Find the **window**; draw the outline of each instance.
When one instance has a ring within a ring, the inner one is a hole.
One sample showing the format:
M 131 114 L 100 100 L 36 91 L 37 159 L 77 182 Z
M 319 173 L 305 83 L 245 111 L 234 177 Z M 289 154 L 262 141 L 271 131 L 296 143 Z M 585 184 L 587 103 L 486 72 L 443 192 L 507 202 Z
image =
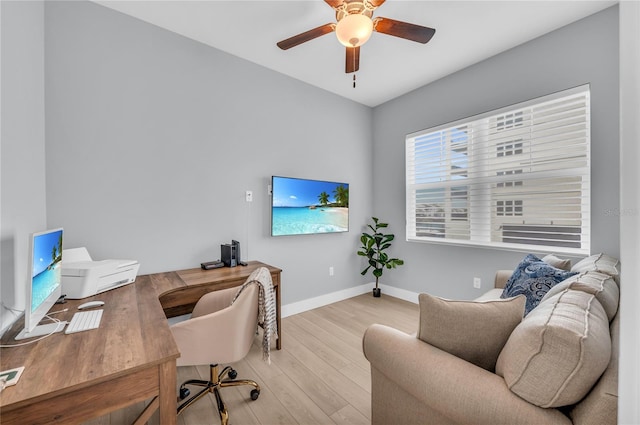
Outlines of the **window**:
M 590 99 L 588 86 L 582 86 L 523 103 L 408 135 L 406 139 L 406 176 L 407 240 L 484 246 L 581 254 L 588 254 L 590 246 Z
M 512 216 L 522 216 L 523 208 L 523 200 L 507 200 L 505 201 L 497 201 L 497 217 Z

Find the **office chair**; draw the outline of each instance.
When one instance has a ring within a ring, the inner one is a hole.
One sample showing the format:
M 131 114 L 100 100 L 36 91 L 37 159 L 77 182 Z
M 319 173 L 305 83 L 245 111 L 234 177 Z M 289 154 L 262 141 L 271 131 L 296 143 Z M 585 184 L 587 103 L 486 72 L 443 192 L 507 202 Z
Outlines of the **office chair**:
M 252 400 L 256 400 L 260 393 L 260 386 L 253 380 L 236 380 L 237 372 L 228 366 L 219 371 L 219 364 L 232 363 L 243 359 L 249 351 L 257 331 L 259 289 L 257 284 L 251 284 L 244 288 L 232 305 L 232 300 L 238 291 L 238 287 L 211 292 L 200 298 L 195 307 L 191 319 L 172 325 L 171 329 L 181 355 L 177 360 L 177 366 L 210 364 L 210 380 L 188 380 L 179 387 L 180 399 L 184 400 L 178 407 L 177 414 L 179 415 L 188 407 L 209 393 L 213 393 L 217 402 L 219 415 L 223 425 L 227 424 L 229 416 L 219 390 L 224 387 L 244 385 L 254 386 L 250 394 Z M 190 394 L 188 386 L 204 387 L 196 394 L 185 400 Z

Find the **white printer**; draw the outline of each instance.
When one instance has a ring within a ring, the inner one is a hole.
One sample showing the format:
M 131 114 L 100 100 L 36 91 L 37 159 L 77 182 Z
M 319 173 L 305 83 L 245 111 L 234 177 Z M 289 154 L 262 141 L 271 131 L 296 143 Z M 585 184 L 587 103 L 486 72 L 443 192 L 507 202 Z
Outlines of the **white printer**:
M 79 299 L 87 297 L 119 287 L 134 282 L 140 265 L 136 260 L 117 260 L 113 259 L 98 261 L 93 261 L 85 247 L 63 250 L 62 271 L 62 292 L 70 299 Z

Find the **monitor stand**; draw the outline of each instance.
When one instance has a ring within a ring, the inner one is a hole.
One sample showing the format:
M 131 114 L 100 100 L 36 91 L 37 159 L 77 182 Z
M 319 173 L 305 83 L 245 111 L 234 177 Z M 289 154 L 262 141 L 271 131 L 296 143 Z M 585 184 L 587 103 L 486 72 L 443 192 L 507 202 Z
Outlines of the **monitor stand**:
M 15 338 L 15 340 L 19 340 L 47 335 L 62 331 L 64 328 L 67 322 L 61 322 L 57 322 L 40 325 L 36 326 L 31 332 L 27 332 L 24 328 Z

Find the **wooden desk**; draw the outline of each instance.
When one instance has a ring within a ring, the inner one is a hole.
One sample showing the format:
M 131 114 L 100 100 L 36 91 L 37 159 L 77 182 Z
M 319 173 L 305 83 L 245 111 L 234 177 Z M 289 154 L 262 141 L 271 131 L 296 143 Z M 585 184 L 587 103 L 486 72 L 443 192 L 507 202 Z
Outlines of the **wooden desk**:
M 0 371 L 25 365 L 25 370 L 17 385 L 9 387 L 0 393 L 0 418 L 2 425 L 42 423 L 77 424 L 145 400 L 153 400 L 135 423 L 145 423 L 155 410 L 159 409 L 160 424 L 174 425 L 176 421 L 176 360 L 180 355 L 165 318 L 190 312 L 201 295 L 210 291 L 237 286 L 243 283 L 252 271 L 261 266 L 268 267 L 276 290 L 278 333 L 277 349 L 281 349 L 280 322 L 280 269 L 257 262 L 251 262 L 245 267 L 226 268 L 207 271 L 194 269 L 138 276 L 135 283 L 81 300 L 69 300 L 65 305 L 54 305 L 52 312 L 67 308 L 67 312 L 56 315 L 57 319 L 69 321 L 81 303 L 92 300 L 105 301 L 104 312 L 99 329 L 67 335 L 58 333 L 30 345 L 0 349 Z M 11 345 L 18 343 L 13 339 L 25 324 L 22 317 L 2 337 L 2 344 Z
M 281 349 L 282 340 L 281 331 L 281 302 L 280 281 L 281 269 L 256 261 L 250 261 L 247 266 L 239 266 L 231 268 L 226 267 L 217 269 L 205 270 L 198 268 L 147 275 L 159 298 L 167 318 L 191 313 L 196 303 L 205 293 L 242 285 L 253 271 L 260 267 L 266 267 L 270 272 L 275 291 L 277 310 L 277 325 L 278 337 L 276 345 L 277 349 Z
M 0 416 L 3 425 L 44 423 L 75 424 L 103 415 L 135 403 L 155 398 L 139 419 L 142 424 L 159 407 L 160 423 L 174 425 L 176 421 L 176 360 L 180 354 L 174 341 L 158 298 L 148 276 L 139 276 L 133 284 L 122 287 L 81 300 L 71 300 L 63 305 L 54 305 L 53 312 L 68 307 L 68 311 L 54 316 L 62 320 L 70 321 L 78 305 L 89 300 L 101 300 L 105 302 L 103 317 L 99 329 L 71 334 L 57 333 L 30 345 L 0 349 L 1 370 L 25 366 L 25 370 L 17 385 L 9 387 L 0 393 Z M 25 324 L 22 318 L 2 337 L 2 344 L 16 344 L 14 337 Z

